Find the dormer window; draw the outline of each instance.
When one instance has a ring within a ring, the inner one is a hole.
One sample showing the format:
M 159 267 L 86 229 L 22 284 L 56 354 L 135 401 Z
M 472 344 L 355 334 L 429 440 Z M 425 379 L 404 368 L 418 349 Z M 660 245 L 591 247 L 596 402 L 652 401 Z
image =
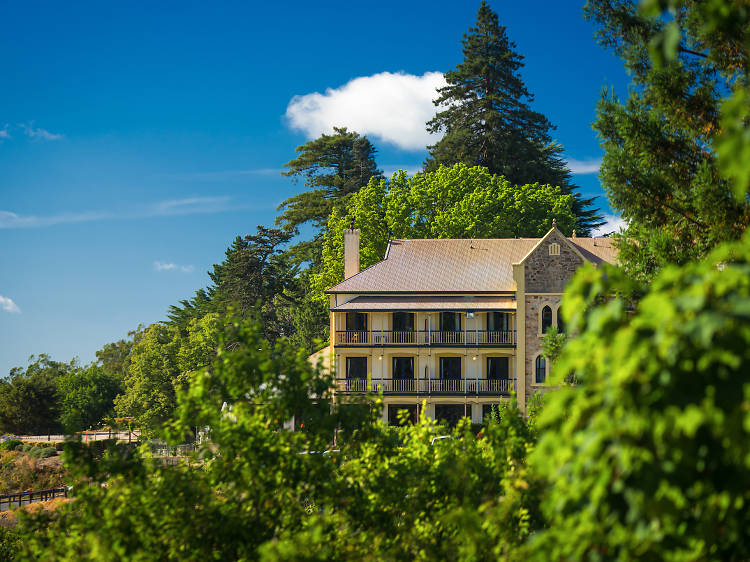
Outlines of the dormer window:
M 556 243 L 553 243 L 549 245 L 549 255 L 552 256 L 559 256 L 560 254 L 560 244 Z

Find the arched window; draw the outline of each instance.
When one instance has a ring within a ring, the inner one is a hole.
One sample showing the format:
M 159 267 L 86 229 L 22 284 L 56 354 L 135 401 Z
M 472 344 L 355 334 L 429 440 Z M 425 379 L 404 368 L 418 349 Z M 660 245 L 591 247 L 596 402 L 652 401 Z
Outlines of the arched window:
M 563 333 L 564 331 L 564 324 L 561 313 L 561 307 L 558 307 L 557 312 L 557 329 L 558 333 Z
M 547 329 L 552 326 L 552 311 L 550 306 L 546 306 L 542 309 L 541 318 L 541 332 L 546 334 Z
M 544 383 L 546 379 L 546 361 L 544 357 L 540 355 L 536 358 L 535 367 L 535 383 Z

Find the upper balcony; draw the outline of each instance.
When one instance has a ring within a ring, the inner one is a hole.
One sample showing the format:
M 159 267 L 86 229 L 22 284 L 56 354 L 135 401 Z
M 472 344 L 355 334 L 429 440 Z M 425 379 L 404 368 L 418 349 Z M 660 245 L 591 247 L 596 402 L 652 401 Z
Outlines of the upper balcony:
M 461 331 L 447 330 L 339 330 L 335 332 L 334 344 L 338 346 L 474 346 L 516 347 L 516 330 L 484 330 L 474 329 Z

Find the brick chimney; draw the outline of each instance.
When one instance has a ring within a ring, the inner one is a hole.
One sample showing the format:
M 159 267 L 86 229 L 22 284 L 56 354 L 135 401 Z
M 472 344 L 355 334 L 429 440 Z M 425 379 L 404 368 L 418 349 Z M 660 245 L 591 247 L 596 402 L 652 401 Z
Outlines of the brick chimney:
M 351 229 L 344 229 L 344 266 L 345 280 L 360 272 L 360 230 L 352 228 L 354 225 L 352 221 Z

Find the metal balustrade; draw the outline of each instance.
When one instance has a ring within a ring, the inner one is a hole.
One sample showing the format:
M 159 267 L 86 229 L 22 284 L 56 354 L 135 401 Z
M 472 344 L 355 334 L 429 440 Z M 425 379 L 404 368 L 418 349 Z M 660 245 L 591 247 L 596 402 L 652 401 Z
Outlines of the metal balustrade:
M 457 345 L 468 346 L 516 346 L 516 330 L 502 331 L 476 330 L 458 331 L 423 330 L 405 331 L 381 330 L 341 330 L 335 332 L 335 345 L 351 345 L 376 346 L 399 345 L 433 346 L 446 345 L 453 346 Z
M 509 395 L 515 386 L 515 379 L 400 379 L 387 378 L 383 379 L 336 379 L 335 387 L 338 392 L 347 393 L 363 393 L 367 392 L 389 394 L 426 394 L 483 395 Z

